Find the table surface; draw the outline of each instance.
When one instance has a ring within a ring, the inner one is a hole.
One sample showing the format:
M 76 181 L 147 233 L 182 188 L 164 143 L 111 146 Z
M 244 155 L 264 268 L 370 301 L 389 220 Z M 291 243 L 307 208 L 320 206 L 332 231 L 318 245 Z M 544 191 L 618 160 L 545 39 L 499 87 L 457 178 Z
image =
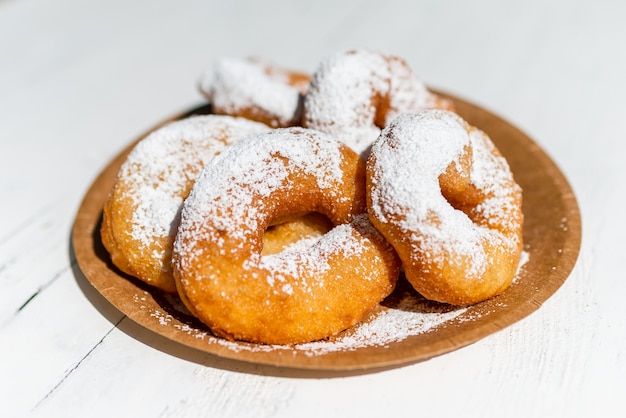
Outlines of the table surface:
M 0 323 L 0 416 L 253 416 L 257 417 L 422 415 L 453 416 L 619 416 L 626 379 L 626 282 L 622 265 L 626 229 L 621 207 L 626 206 L 623 155 L 626 150 L 626 47 L 626 1 L 543 1 L 507 2 L 484 0 L 469 2 L 385 1 L 303 2 L 291 1 L 141 1 L 1 0 L 0 7 Z M 269 367 L 219 358 L 172 342 L 137 325 L 89 287 L 72 257 L 71 231 L 79 203 L 100 171 L 132 140 L 162 119 L 203 103 L 195 87 L 199 75 L 216 57 L 257 55 L 303 71 L 312 71 L 322 58 L 352 46 L 374 48 L 404 57 L 427 83 L 490 109 L 528 134 L 549 154 L 570 181 L 582 213 L 582 242 L 576 266 L 563 286 L 532 315 L 471 345 L 423 362 L 369 372 L 328 374 Z

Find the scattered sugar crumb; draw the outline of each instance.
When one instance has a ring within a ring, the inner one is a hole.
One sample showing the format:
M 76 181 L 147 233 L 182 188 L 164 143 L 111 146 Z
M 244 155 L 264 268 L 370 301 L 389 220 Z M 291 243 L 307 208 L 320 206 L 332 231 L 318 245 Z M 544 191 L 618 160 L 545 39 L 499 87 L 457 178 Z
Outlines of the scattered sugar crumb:
M 469 322 L 481 318 L 485 314 L 474 312 L 467 307 L 455 307 L 434 304 L 420 297 L 412 291 L 404 291 L 392 306 L 383 308 L 365 321 L 348 330 L 338 337 L 332 339 L 293 345 L 264 345 L 230 341 L 215 336 L 208 331 L 176 321 L 173 316 L 158 309 L 152 309 L 150 316 L 158 319 L 159 325 L 173 327 L 180 331 L 211 344 L 217 344 L 236 352 L 246 351 L 257 352 L 289 351 L 302 352 L 307 356 L 318 356 L 333 352 L 356 350 L 369 347 L 386 347 L 393 343 L 401 342 L 410 337 L 432 332 L 454 321 L 461 322 Z M 523 251 L 517 276 L 514 281 L 518 281 L 523 268 L 530 260 L 530 252 Z M 172 308 L 188 314 L 180 301 L 174 297 L 169 297 L 168 302 Z M 495 307 L 504 308 L 504 304 L 496 303 Z M 135 296 L 134 300 L 145 299 Z

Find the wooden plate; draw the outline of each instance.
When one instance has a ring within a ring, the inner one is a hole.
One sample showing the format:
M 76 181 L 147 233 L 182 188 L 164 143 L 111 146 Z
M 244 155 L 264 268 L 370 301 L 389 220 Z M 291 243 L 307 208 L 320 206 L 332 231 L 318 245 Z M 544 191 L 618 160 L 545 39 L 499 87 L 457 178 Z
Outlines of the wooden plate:
M 113 267 L 100 241 L 99 230 L 103 206 L 120 166 L 136 141 L 117 157 L 102 171 L 86 194 L 77 214 L 73 228 L 72 245 L 79 266 L 90 283 L 115 307 L 142 326 L 183 345 L 226 358 L 261 364 L 315 370 L 359 370 L 395 366 L 427 359 L 463 347 L 502 329 L 534 312 L 564 283 L 574 266 L 579 252 L 581 233 L 581 217 L 574 194 L 566 179 L 555 164 L 537 144 L 521 131 L 497 116 L 466 101 L 448 95 L 455 103 L 459 114 L 471 124 L 484 130 L 492 139 L 509 162 L 516 179 L 523 189 L 525 222 L 524 229 L 525 253 L 528 257 L 511 287 L 501 295 L 485 302 L 462 309 L 425 301 L 401 279 L 396 290 L 365 323 L 348 331 L 333 340 L 295 346 L 267 346 L 227 341 L 217 337 L 188 313 L 177 298 L 160 292 L 122 273 Z M 195 114 L 210 113 L 209 106 L 203 106 L 160 123 L 156 128 L 168 122 Z

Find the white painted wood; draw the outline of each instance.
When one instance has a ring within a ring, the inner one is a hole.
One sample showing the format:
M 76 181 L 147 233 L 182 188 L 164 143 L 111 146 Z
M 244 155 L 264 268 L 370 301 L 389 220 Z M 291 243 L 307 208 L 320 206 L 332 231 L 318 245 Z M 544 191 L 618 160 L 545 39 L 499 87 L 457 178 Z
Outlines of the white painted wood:
M 176 2 L 149 1 L 0 0 L 0 395 L 0 416 L 254 416 L 258 417 L 377 416 L 474 416 L 479 417 L 620 416 L 626 377 L 626 281 L 623 267 L 625 190 L 623 156 L 626 151 L 626 24 L 626 3 L 619 1 L 419 1 L 203 1 Z M 164 117 L 202 102 L 194 87 L 200 72 L 214 57 L 258 55 L 310 72 L 321 58 L 340 49 L 359 46 L 374 47 L 403 56 L 428 83 L 488 107 L 530 134 L 556 160 L 576 191 L 583 217 L 583 241 L 579 262 L 565 285 L 538 311 L 522 321 L 475 344 L 428 361 L 381 372 L 331 377 L 233 362 L 194 352 L 143 330 L 94 294 L 72 262 L 69 241 L 71 226 L 81 198 L 99 171 L 133 138 Z

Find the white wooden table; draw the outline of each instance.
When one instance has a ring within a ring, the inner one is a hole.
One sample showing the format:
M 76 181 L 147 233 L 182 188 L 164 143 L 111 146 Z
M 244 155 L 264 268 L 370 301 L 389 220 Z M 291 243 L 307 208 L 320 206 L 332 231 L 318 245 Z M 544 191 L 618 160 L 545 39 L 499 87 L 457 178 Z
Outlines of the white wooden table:
M 623 396 L 626 385 L 626 276 L 623 269 L 626 201 L 624 157 L 626 150 L 626 3 L 617 0 L 508 2 L 484 0 L 470 2 L 336 1 L 141 1 L 3 0 L 0 9 L 0 416 L 273 416 L 507 416 L 623 416 Z M 70 234 L 78 205 L 96 175 L 131 140 L 163 118 L 202 103 L 195 87 L 199 74 L 215 57 L 256 55 L 310 72 L 321 59 L 341 49 L 364 46 L 403 56 L 427 83 L 487 107 L 527 132 L 558 164 L 576 192 L 582 215 L 583 239 L 578 262 L 566 283 L 536 313 L 474 344 L 427 361 L 377 372 L 334 375 L 273 368 L 224 359 L 190 349 L 145 330 L 123 315 L 81 280 L 70 250 Z

